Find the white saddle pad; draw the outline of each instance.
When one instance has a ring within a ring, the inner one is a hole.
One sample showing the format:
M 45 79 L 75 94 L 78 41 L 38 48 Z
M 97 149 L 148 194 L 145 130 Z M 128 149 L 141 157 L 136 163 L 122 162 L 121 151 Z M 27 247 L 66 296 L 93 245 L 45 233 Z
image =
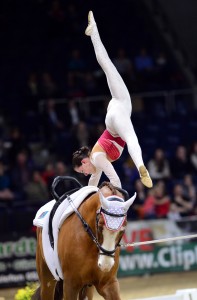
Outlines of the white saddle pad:
M 34 219 L 33 224 L 38 227 L 42 227 L 42 238 L 43 250 L 46 262 L 49 269 L 53 275 L 56 280 L 63 279 L 63 275 L 58 256 L 57 248 L 58 236 L 59 229 L 63 223 L 66 218 L 73 213 L 73 209 L 70 205 L 66 198 L 58 207 L 53 218 L 52 225 L 53 230 L 54 246 L 54 250 L 51 246 L 48 233 L 49 219 L 50 213 L 53 207 L 56 202 L 55 200 L 51 200 L 51 201 L 47 203 L 38 210 Z M 99 187 L 91 186 L 85 186 L 70 196 L 75 206 L 78 208 L 79 206 L 86 197 L 93 192 L 97 192 Z

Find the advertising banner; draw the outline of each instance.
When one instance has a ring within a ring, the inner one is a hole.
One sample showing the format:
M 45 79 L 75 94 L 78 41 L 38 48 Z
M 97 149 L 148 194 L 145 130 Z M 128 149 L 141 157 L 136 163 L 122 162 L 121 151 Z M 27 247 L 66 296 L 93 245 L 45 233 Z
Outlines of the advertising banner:
M 35 255 L 36 251 L 36 238 L 35 234 L 28 234 L 21 235 L 11 234 L 4 237 L 1 236 L 0 247 L 0 287 L 22 286 L 29 282 L 33 282 L 38 280 L 36 269 Z
M 153 249 L 150 251 L 141 251 L 140 249 L 136 249 L 132 254 L 126 251 L 122 251 L 120 258 L 119 276 L 143 275 L 147 274 L 160 273 L 174 271 L 184 271 L 196 269 L 197 271 L 197 243 L 185 243 L 187 244 L 175 246 L 177 245 L 161 246 L 153 246 Z
M 129 247 L 121 249 L 118 275 L 120 277 L 136 275 L 141 275 L 165 272 L 191 270 L 197 269 L 197 239 L 180 240 L 147 245 L 143 245 L 136 247 Z M 36 234 L 27 232 L 23 234 L 10 234 L 5 236 L 1 235 L 0 240 L 0 288 L 9 287 L 24 286 L 29 282 L 33 282 L 38 280 L 35 257 L 36 253 Z M 138 242 L 193 234 L 197 233 L 197 219 L 187 219 L 179 221 L 162 220 L 146 221 L 128 222 L 125 233 L 121 242 L 123 244 Z
M 119 273 L 119 277 L 137 275 L 141 275 L 174 271 L 184 271 L 196 269 L 197 271 L 197 239 L 181 239 L 174 241 L 168 241 L 164 243 L 149 244 L 136 247 L 128 247 L 122 250 L 120 256 Z M 173 237 L 189 235 L 197 233 L 197 220 L 195 219 L 187 219 L 179 221 L 162 220 L 130 222 L 127 226 L 125 234 L 122 240 L 122 244 L 131 244 L 135 242 L 142 242 L 152 240 L 169 238 Z

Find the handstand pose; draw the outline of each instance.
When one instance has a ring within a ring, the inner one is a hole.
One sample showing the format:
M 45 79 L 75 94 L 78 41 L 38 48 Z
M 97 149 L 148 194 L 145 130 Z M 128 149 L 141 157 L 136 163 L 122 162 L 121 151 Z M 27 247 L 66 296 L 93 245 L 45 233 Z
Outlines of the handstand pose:
M 121 155 L 125 145 L 127 143 L 128 151 L 138 170 L 142 183 L 147 187 L 152 188 L 152 181 L 147 170 L 144 165 L 142 157 L 142 152 L 135 132 L 131 120 L 131 113 L 132 109 L 131 100 L 128 90 L 120 75 L 110 59 L 102 43 L 92 11 L 90 11 L 88 17 L 88 25 L 85 32 L 86 35 L 90 36 L 93 44 L 97 60 L 105 73 L 112 98 L 109 103 L 105 120 L 106 129 L 95 144 L 92 150 L 87 147 L 83 147 L 73 153 L 73 167 L 76 172 L 82 173 L 87 176 L 87 175 L 92 174 L 87 185 L 91 185 L 98 186 L 99 181 L 103 171 L 114 186 L 121 187 L 121 182 L 111 162 L 117 160 Z

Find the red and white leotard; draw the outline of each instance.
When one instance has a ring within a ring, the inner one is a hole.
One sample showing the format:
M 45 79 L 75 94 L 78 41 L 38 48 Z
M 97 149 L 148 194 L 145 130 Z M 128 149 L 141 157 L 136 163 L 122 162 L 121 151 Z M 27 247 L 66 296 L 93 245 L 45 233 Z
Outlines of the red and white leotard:
M 98 144 L 106 151 L 104 152 L 96 152 L 92 153 L 90 159 L 92 164 L 96 167 L 96 171 L 95 173 L 91 175 L 88 185 L 98 186 L 99 181 L 103 171 L 107 177 L 108 177 L 110 181 L 114 186 L 121 187 L 121 183 L 119 178 L 113 166 L 109 160 L 108 157 L 113 161 L 117 160 L 121 155 L 124 149 L 125 143 L 120 137 L 115 137 L 110 134 L 108 130 L 105 130 L 98 140 Z
M 103 132 L 103 133 L 98 140 L 99 145 L 104 149 L 110 159 L 113 161 L 117 160 L 121 155 L 124 149 L 124 147 L 126 143 L 119 137 L 115 137 L 111 135 L 107 129 Z

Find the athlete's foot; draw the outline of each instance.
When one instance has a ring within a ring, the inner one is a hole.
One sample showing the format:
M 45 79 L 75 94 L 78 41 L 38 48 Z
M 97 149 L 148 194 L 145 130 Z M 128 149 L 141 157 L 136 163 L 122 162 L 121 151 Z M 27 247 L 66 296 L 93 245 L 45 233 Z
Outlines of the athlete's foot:
M 146 167 L 142 165 L 141 167 L 140 165 L 139 172 L 141 181 L 146 187 L 151 188 L 153 185 L 152 181 L 146 168 L 144 168 Z
M 94 19 L 93 12 L 91 11 L 89 11 L 88 16 L 88 25 L 85 31 L 85 34 L 88 36 L 90 36 L 92 32 L 94 25 L 96 24 Z

